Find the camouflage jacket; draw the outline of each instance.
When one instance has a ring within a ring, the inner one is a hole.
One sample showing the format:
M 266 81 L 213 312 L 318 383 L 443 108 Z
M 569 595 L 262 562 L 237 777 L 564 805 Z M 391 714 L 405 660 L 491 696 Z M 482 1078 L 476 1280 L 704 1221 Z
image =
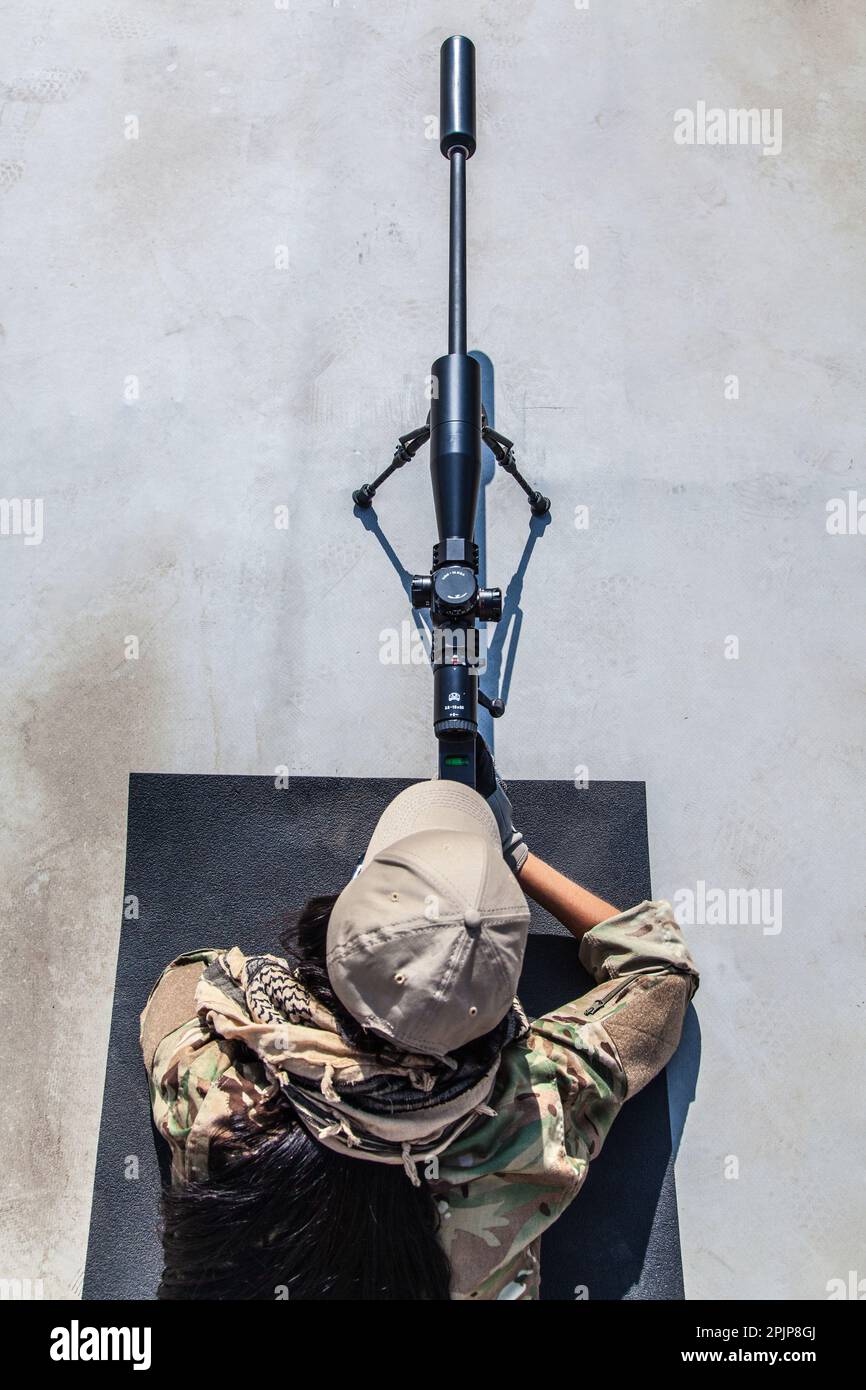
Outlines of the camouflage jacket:
M 438 1174 L 427 1176 L 440 1212 L 440 1238 L 452 1263 L 452 1299 L 534 1299 L 539 1296 L 539 1238 L 577 1195 L 620 1107 L 664 1067 L 678 1045 L 686 1010 L 699 981 L 697 973 L 668 902 L 645 902 L 594 927 L 580 940 L 580 961 L 598 983 L 587 994 L 534 1021 L 528 1035 L 504 1049 L 490 1104 L 496 1114 L 480 1118 L 438 1158 Z M 207 1178 L 209 1137 L 220 1117 L 237 1105 L 248 1106 L 267 1093 L 268 1082 L 257 1059 L 208 1032 L 195 1011 L 194 995 L 198 977 L 218 952 L 209 950 L 185 954 L 167 968 L 152 992 L 142 1016 L 142 1043 L 156 1127 L 171 1145 L 174 1179 Z

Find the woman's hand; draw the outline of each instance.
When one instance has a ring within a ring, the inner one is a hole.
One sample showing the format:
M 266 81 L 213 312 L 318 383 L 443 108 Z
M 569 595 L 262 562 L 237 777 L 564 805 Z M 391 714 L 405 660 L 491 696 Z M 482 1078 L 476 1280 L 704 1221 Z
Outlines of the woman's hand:
M 516 830 L 513 823 L 513 808 L 507 794 L 507 787 L 497 775 L 494 762 L 486 743 L 480 735 L 476 735 L 476 789 L 487 801 L 496 819 L 501 839 L 503 856 L 514 874 L 518 875 L 526 860 L 529 852 L 522 833 Z

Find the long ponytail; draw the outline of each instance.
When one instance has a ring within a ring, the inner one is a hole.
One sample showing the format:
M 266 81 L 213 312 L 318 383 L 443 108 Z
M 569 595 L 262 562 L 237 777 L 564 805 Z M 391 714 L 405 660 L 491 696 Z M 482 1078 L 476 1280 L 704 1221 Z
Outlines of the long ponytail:
M 181 1183 L 164 1190 L 162 1204 L 164 1270 L 158 1294 L 160 1299 L 379 1300 L 449 1299 L 450 1266 L 436 1235 L 440 1215 L 426 1183 L 414 1188 L 400 1167 L 344 1156 L 317 1143 L 284 1101 L 273 1113 L 273 1124 L 261 1131 L 238 1115 L 226 1126 L 225 1137 L 211 1143 L 211 1175 L 207 1183 Z M 358 1028 L 334 995 L 326 972 L 324 943 L 333 897 L 312 898 L 280 940 L 302 980 L 338 1017 L 349 1033 Z M 364 1046 L 377 1047 L 376 1040 L 365 1034 Z

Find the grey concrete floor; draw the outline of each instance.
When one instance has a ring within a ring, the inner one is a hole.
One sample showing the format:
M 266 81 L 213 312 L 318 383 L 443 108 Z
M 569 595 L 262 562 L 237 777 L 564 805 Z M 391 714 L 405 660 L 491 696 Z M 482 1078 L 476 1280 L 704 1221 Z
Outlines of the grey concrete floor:
M 781 931 L 755 920 L 689 928 L 705 979 L 698 1000 L 703 1062 L 695 1096 L 682 1066 L 671 1068 L 684 1265 L 689 1297 L 827 1298 L 829 1280 L 866 1276 L 862 1182 L 863 924 L 864 535 L 827 533 L 827 502 L 865 488 L 862 453 L 864 273 L 862 124 L 866 20 L 854 0 L 558 3 L 240 3 L 58 6 L 2 3 L 3 496 L 43 500 L 43 542 L 2 534 L 3 634 L 3 1232 L 1 1276 L 40 1279 L 47 1298 L 80 1289 L 121 906 L 127 778 L 130 771 L 428 775 L 431 771 L 428 672 L 380 663 L 380 634 L 409 618 L 404 594 L 386 553 L 353 514 L 348 491 L 388 461 L 396 434 L 425 418 L 424 378 L 445 344 L 447 170 L 427 125 L 437 106 L 437 47 L 450 32 L 467 32 L 478 45 L 480 144 L 469 170 L 471 343 L 495 363 L 497 424 L 517 439 L 528 472 L 555 500 L 554 522 L 535 546 L 522 589 L 523 626 L 496 758 L 507 776 L 637 778 L 647 781 L 655 893 L 673 898 L 689 886 L 782 893 Z M 783 148 L 674 143 L 674 112 L 698 104 L 783 111 Z M 389 483 L 377 506 L 381 527 L 409 571 L 428 565 L 432 515 L 424 457 Z M 526 542 L 527 513 L 518 490 L 501 476 L 486 491 L 489 581 L 507 583 Z

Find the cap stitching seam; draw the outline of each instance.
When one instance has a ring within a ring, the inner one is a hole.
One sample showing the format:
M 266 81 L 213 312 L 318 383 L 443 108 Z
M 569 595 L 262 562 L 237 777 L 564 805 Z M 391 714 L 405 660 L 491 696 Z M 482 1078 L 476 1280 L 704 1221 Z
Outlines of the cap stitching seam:
M 407 867 L 411 869 L 420 869 L 432 879 L 437 879 L 453 892 L 458 899 L 464 896 L 461 890 L 455 883 L 448 873 L 433 869 L 422 861 L 414 858 L 411 853 L 403 853 L 403 862 L 399 867 Z M 486 890 L 490 880 L 490 865 L 489 860 L 486 865 L 481 887 Z M 380 853 L 385 854 L 385 849 Z
M 434 922 L 417 923 L 413 926 L 403 926 L 413 920 L 408 917 L 397 922 L 378 925 L 352 937 L 350 942 L 331 948 L 325 956 L 328 961 L 338 961 L 363 943 L 367 943 L 378 936 L 389 941 L 418 933 L 438 931 L 445 926 L 456 926 L 464 920 L 461 914 Z M 498 911 L 491 914 L 481 913 L 484 925 L 504 926 L 514 924 L 515 916 Z

